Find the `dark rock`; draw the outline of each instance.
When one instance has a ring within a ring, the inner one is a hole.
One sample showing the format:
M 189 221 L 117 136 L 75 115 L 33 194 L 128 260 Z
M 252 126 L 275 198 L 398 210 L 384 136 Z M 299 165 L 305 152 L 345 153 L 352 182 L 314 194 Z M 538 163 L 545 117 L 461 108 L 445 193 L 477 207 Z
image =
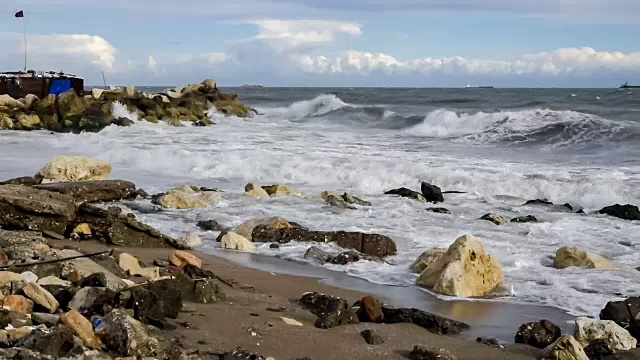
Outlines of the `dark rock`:
M 125 311 L 117 309 L 112 311 L 103 318 L 101 324 L 96 329 L 96 333 L 101 339 L 108 349 L 121 356 L 134 356 L 139 358 L 154 355 L 159 344 L 157 340 L 149 336 L 146 330 L 142 324 L 128 315 Z
M 360 307 L 357 312 L 358 317 L 361 322 L 384 323 L 384 313 L 382 312 L 381 303 L 375 298 L 371 296 L 367 296 L 362 299 L 360 303 Z
M 384 343 L 384 341 L 382 337 L 375 331 L 374 330 L 366 329 L 359 334 L 364 338 L 367 343 L 367 344 L 374 345 L 378 345 Z
M 280 248 L 280 244 L 276 243 L 273 243 L 269 245 L 270 249 L 278 249 Z
M 354 310 L 349 306 L 346 300 L 336 297 L 315 293 L 305 293 L 299 301 L 300 304 L 318 317 L 315 326 L 323 329 L 327 329 L 342 325 L 359 323 L 358 317 Z
M 130 290 L 131 296 L 128 307 L 134 309 L 134 318 L 143 322 L 159 326 L 163 326 L 165 317 L 176 319 L 183 305 L 183 296 L 180 290 L 178 281 L 174 279 L 164 279 L 137 287 Z
M 131 200 L 137 198 L 137 193 L 135 184 L 131 182 L 122 180 L 101 180 L 97 181 L 67 182 L 43 184 L 34 186 L 33 188 L 71 195 L 78 204 L 100 202 L 106 202 L 122 200 Z
M 482 220 L 489 221 L 496 225 L 501 225 L 507 222 L 509 220 L 503 216 L 491 213 L 490 213 L 483 215 L 480 219 Z
M 411 352 L 409 356 L 409 360 L 457 360 L 457 358 L 447 350 L 416 345 Z
M 155 266 L 162 267 L 167 267 L 171 266 L 170 262 L 166 260 L 155 259 L 153 263 Z
M 337 255 L 330 260 L 331 265 L 332 264 L 341 265 L 346 265 L 351 263 L 360 261 L 364 257 L 359 253 L 355 251 L 346 251 L 348 252 L 343 252 Z
M 523 205 L 552 205 L 554 204 L 546 199 L 535 199 L 533 200 L 529 200 Z
M 367 201 L 361 199 L 357 197 L 351 195 L 347 193 L 344 193 L 341 197 L 346 203 L 350 204 L 354 204 L 362 206 L 371 206 L 371 203 Z
M 451 214 L 451 213 L 448 209 L 439 207 L 433 207 L 431 208 L 427 208 L 426 210 L 430 212 L 445 214 Z
M 17 185 L 30 186 L 37 185 L 39 182 L 33 177 L 32 177 L 26 176 L 28 177 L 22 177 L 11 179 L 4 181 L 0 182 L 0 185 Z
M 380 257 L 397 254 L 397 250 L 395 242 L 387 236 L 374 234 L 367 234 L 356 232 L 346 232 L 342 231 L 336 232 L 313 231 L 299 228 L 275 228 L 264 225 L 260 225 L 255 227 L 252 234 L 252 238 L 254 242 L 288 243 L 293 241 L 302 242 L 316 242 L 323 243 L 332 242 L 344 248 L 353 249 L 365 254 Z
M 34 329 L 31 333 L 19 343 L 15 346 L 25 348 L 58 358 L 66 356 L 70 351 L 76 347 L 74 340 L 74 332 L 64 325 L 58 325 L 46 331 L 39 328 Z
M 84 204 L 79 208 L 76 219 L 70 225 L 68 233 L 76 226 L 82 223 L 87 223 L 92 230 L 94 238 L 101 240 L 109 244 L 131 247 L 179 247 L 176 240 L 162 234 L 157 230 L 140 222 L 133 217 L 122 214 L 122 210 L 116 207 L 112 207 L 106 210 L 99 207 L 88 204 Z
M 191 298 L 194 302 L 205 304 L 210 303 L 215 303 L 226 300 L 226 296 L 216 283 L 214 283 L 212 279 L 202 279 L 194 282 L 193 295 Z
M 221 240 L 227 233 L 227 231 L 223 230 L 223 232 L 222 230 L 216 239 L 217 242 L 221 242 Z M 254 239 L 253 241 L 255 241 Z
M 422 202 L 427 202 L 427 201 L 424 196 L 420 193 L 403 187 L 404 188 L 395 189 L 388 191 L 383 194 L 388 195 L 397 195 L 399 196 L 408 198 Z
M 603 359 L 604 356 L 612 355 L 616 353 L 616 351 L 610 344 L 607 340 L 603 339 L 597 339 L 590 342 L 584 349 L 585 353 L 589 358 L 594 360 L 597 359 Z
M 611 320 L 625 329 L 628 330 L 631 335 L 637 339 L 640 339 L 640 297 L 630 297 L 623 301 L 618 301 L 608 302 L 605 307 L 600 313 L 600 320 Z
M 111 310 L 115 305 L 117 301 L 117 293 L 110 289 L 102 287 L 86 287 L 78 290 L 68 305 L 69 309 L 74 309 L 86 316 L 90 316 L 94 314 L 98 314 L 103 315 Z
M 242 348 L 238 348 L 234 350 L 217 355 L 219 360 L 265 360 L 264 356 L 254 353 L 249 352 Z
M 142 214 L 155 214 L 159 213 L 163 211 L 163 207 L 147 202 L 127 201 L 121 203 L 130 209 L 138 212 Z
M 53 295 L 60 305 L 60 309 L 64 309 L 68 308 L 68 305 L 75 295 L 77 290 L 74 288 L 70 288 L 66 286 L 58 285 L 42 285 L 43 288 Z
M 34 325 L 44 325 L 48 327 L 53 327 L 57 325 L 59 321 L 59 316 L 55 314 L 41 313 L 32 313 L 31 315 L 31 319 Z
M 29 326 L 33 323 L 31 320 L 26 314 L 5 309 L 0 309 L 0 328 L 5 329 L 9 325 L 15 328 L 18 328 L 24 326 Z
M 494 338 L 486 338 L 478 337 L 476 340 L 476 342 L 486 345 L 491 346 L 497 347 L 501 347 L 501 346 L 498 340 Z
M 522 216 L 514 218 L 509 222 L 513 222 L 516 223 L 521 223 L 538 222 L 537 218 L 535 216 L 531 215 L 526 215 L 528 216 Z
M 196 224 L 200 229 L 208 231 L 222 231 L 226 229 L 216 221 L 214 220 L 206 220 L 204 221 L 200 221 Z
M 427 202 L 437 203 L 444 202 L 444 198 L 442 194 L 440 187 L 425 182 L 421 182 L 421 191 L 423 195 Z
M 348 209 L 353 210 L 358 209 L 355 207 L 348 204 L 345 200 L 334 195 L 328 195 L 325 199 L 325 203 L 326 203 L 331 206 L 334 207 L 342 209 Z
M 402 308 L 398 309 L 385 307 L 382 307 L 382 311 L 384 315 L 384 323 L 388 324 L 403 323 L 412 323 L 423 328 L 432 333 L 437 334 L 458 334 L 465 330 L 469 330 L 469 325 L 450 319 L 446 318 L 417 309 Z
M 581 209 L 577 211 L 576 210 L 576 214 L 585 214 L 585 211 L 582 209 Z
M 29 231 L 9 231 L 0 229 L 0 248 L 8 258 L 7 260 L 13 260 L 20 263 L 27 262 L 31 262 L 45 259 L 48 255 L 47 251 L 39 250 L 42 245 L 46 245 L 47 241 L 39 232 Z M 22 267 L 20 272 L 30 270 L 31 269 Z
M 87 287 L 107 287 L 107 282 L 106 275 L 103 273 L 95 273 L 80 279 L 77 285 L 82 288 Z
M 314 246 L 308 248 L 303 257 L 305 259 L 320 265 L 327 263 L 331 259 L 331 255 L 319 248 Z
M 190 278 L 194 280 L 199 279 L 215 279 L 216 275 L 212 272 L 211 271 L 200 268 L 191 264 L 186 264 L 183 268 L 184 274 L 186 274 Z
M 636 206 L 628 204 L 626 205 L 621 205 L 617 204 L 612 206 L 606 207 L 599 211 L 600 214 L 605 214 L 626 220 L 640 220 L 640 209 Z
M 17 185 L 2 185 L 0 188 L 0 227 L 9 230 L 51 231 L 57 233 L 64 233 L 68 224 L 74 217 L 76 213 L 76 206 L 72 197 L 68 195 L 60 194 L 25 186 Z
M 575 210 L 574 209 L 574 208 L 571 204 L 567 203 L 566 203 L 562 205 L 564 207 L 571 211 Z
M 561 331 L 559 327 L 547 320 L 540 320 L 542 321 L 528 323 L 521 325 L 515 336 L 515 342 L 529 345 L 537 348 L 542 349 L 555 342 L 561 335 Z

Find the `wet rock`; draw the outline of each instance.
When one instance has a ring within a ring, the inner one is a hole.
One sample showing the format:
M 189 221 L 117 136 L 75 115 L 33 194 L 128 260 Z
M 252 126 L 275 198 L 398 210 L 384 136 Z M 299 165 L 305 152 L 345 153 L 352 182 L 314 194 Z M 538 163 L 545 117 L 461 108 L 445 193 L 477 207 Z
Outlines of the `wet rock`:
M 578 318 L 576 321 L 574 335 L 575 339 L 584 347 L 596 340 L 604 340 L 615 350 L 628 350 L 636 348 L 637 340 L 626 330 L 618 325 L 614 321 L 608 320 L 595 320 L 587 318 Z
M 166 209 L 188 209 L 205 208 L 209 207 L 211 202 L 218 201 L 222 199 L 218 193 L 213 191 L 203 191 L 190 186 L 185 185 L 167 192 L 156 197 L 154 197 L 153 202 L 158 205 Z
M 501 285 L 504 279 L 504 274 L 499 262 L 495 258 L 485 254 L 483 245 L 471 235 L 466 235 L 457 239 L 449 248 L 446 253 L 429 265 L 420 275 L 416 281 L 418 285 L 427 287 L 438 293 L 453 296 L 467 297 L 478 296 L 485 296 Z
M 2 300 L 2 307 L 5 309 L 21 313 L 30 314 L 33 310 L 34 302 L 20 295 L 6 295 Z
M 31 321 L 36 325 L 44 325 L 48 327 L 53 327 L 57 325 L 59 321 L 59 315 L 54 314 L 42 313 L 37 313 L 35 312 L 31 314 Z
M 47 330 L 40 329 L 38 328 L 31 332 L 28 336 L 21 340 L 17 346 L 35 351 L 58 358 L 67 356 L 71 350 L 77 346 L 74 341 L 74 332 L 66 326 L 60 325 Z
M 132 215 L 123 214 L 120 208 L 112 207 L 106 210 L 90 204 L 85 204 L 80 206 L 75 219 L 71 224 L 74 227 L 82 223 L 89 224 L 93 232 L 93 237 L 109 244 L 130 247 L 170 247 L 181 248 L 175 239 L 162 234 L 157 230 L 140 222 Z
M 60 316 L 60 321 L 68 327 L 83 341 L 84 345 L 92 349 L 101 349 L 102 344 L 99 338 L 96 337 L 91 322 L 75 310 L 70 310 L 70 311 Z
M 628 204 L 626 205 L 621 205 L 617 204 L 612 206 L 606 207 L 599 211 L 600 214 L 604 214 L 626 220 L 640 220 L 640 209 L 636 206 Z
M 610 320 L 621 326 L 623 328 L 629 331 L 632 336 L 637 339 L 640 339 L 640 322 L 636 319 L 640 319 L 640 297 L 631 297 L 621 301 L 616 301 L 608 302 L 604 308 L 600 313 L 600 320 Z
M 251 241 L 244 237 L 234 232 L 228 232 L 222 236 L 221 241 L 221 247 L 225 249 L 244 251 L 251 251 L 255 249 L 255 245 Z
M 344 209 L 353 210 L 358 209 L 355 207 L 350 205 L 344 200 L 343 199 L 333 195 L 326 196 L 325 203 L 330 206 L 335 207 L 340 209 Z
M 110 350 L 121 356 L 134 356 L 141 357 L 154 355 L 159 345 L 158 340 L 149 336 L 143 324 L 129 316 L 126 312 L 117 309 L 112 311 L 103 318 L 101 323 L 96 329 L 96 333 Z
M 469 329 L 469 325 L 461 322 L 439 316 L 434 314 L 428 313 L 418 309 L 382 307 L 382 311 L 384 315 L 384 323 L 388 324 L 405 323 L 411 323 L 421 327 L 434 334 L 458 334 Z
M 427 202 L 437 203 L 444 202 L 444 198 L 441 191 L 440 187 L 430 184 L 426 182 L 421 182 L 421 191 L 423 195 Z
M 350 204 L 354 204 L 362 206 L 371 206 L 371 203 L 369 202 L 347 193 L 344 193 L 341 197 L 346 203 Z
M 332 256 L 328 253 L 317 247 L 313 246 L 308 248 L 303 257 L 303 258 L 319 265 L 323 265 L 330 261 Z
M 203 267 L 202 266 L 202 261 L 196 256 L 186 251 L 176 250 L 169 256 L 169 261 L 173 266 L 182 267 L 187 264 L 190 264 L 199 268 Z
M 233 232 L 246 238 L 252 241 L 266 242 L 253 239 L 252 236 L 254 229 L 258 226 L 263 225 L 269 228 L 276 229 L 287 229 L 293 227 L 285 219 L 278 217 L 270 217 L 272 218 L 255 219 L 245 222 L 235 228 Z
M 28 177 L 21 177 L 7 180 L 3 181 L 0 182 L 0 185 L 16 185 L 31 186 L 36 185 L 39 183 L 32 177 L 26 176 Z
M 476 340 L 477 343 L 483 344 L 489 346 L 498 347 L 502 347 L 497 339 L 493 338 L 486 338 L 478 337 Z
M 41 286 L 35 283 L 31 282 L 26 285 L 22 290 L 35 304 L 46 309 L 50 313 L 54 313 L 59 309 L 59 304 L 55 297 Z
M 190 233 L 176 240 L 176 244 L 177 243 L 179 248 L 184 249 L 192 249 L 195 247 L 202 245 L 202 241 L 201 239 L 197 234 L 193 233 Z
M 97 180 L 106 180 L 109 176 L 112 169 L 110 164 L 104 161 L 82 156 L 57 156 L 50 161 L 36 174 L 35 179 L 42 179 L 41 183 L 54 182 L 67 182 Z
M 433 248 L 422 253 L 415 261 L 410 267 L 413 272 L 419 274 L 423 272 L 426 268 L 437 260 L 444 255 L 447 251 L 447 249 L 439 248 Z
M 505 217 L 500 215 L 489 213 L 491 214 L 485 214 L 479 219 L 489 221 L 495 224 L 496 225 L 501 225 L 507 222 L 509 220 Z
M 85 287 L 78 290 L 73 298 L 68 304 L 68 308 L 75 310 L 84 315 L 89 316 L 96 314 L 104 314 L 115 306 L 117 293 L 107 288 L 95 287 Z
M 270 195 L 261 187 L 255 184 L 251 183 L 250 183 L 245 186 L 245 191 L 244 195 L 247 196 L 257 198 L 268 198 Z
M 76 206 L 72 197 L 68 195 L 54 193 L 29 187 L 17 185 L 2 185 L 0 188 L 0 226 L 6 230 L 17 230 L 50 231 L 57 233 L 64 233 L 68 223 L 74 218 L 76 211 Z
M 101 202 L 107 202 L 123 200 L 134 200 L 137 196 L 137 192 L 135 184 L 131 182 L 122 180 L 103 180 L 99 181 L 62 182 L 37 185 L 33 188 L 71 195 L 77 204 Z
M 281 184 L 274 184 L 276 185 L 262 186 L 262 187 L 269 195 L 270 196 L 301 196 L 302 194 L 294 189 Z
M 575 340 L 573 336 L 562 336 L 553 343 L 545 348 L 542 353 L 541 360 L 563 360 L 567 359 L 576 360 L 587 360 L 589 359 L 585 353 L 583 347 Z
M 385 342 L 384 341 L 383 339 L 377 332 L 373 330 L 368 329 L 361 332 L 360 335 L 364 338 L 367 343 L 367 344 L 374 345 L 379 345 Z
M 278 249 L 280 248 L 280 244 L 276 243 L 273 243 L 269 245 L 270 249 Z
M 347 251 L 339 254 L 332 258 L 330 261 L 331 264 L 342 265 L 347 265 L 351 263 L 357 262 L 366 258 L 361 254 L 355 251 Z
M 451 213 L 448 209 L 440 207 L 433 207 L 431 208 L 427 208 L 426 210 L 430 212 L 444 214 L 451 214 Z
M 354 310 L 349 306 L 346 300 L 336 297 L 315 293 L 305 293 L 299 301 L 301 305 L 318 317 L 315 326 L 323 329 L 327 329 L 342 325 L 359 323 L 358 317 Z
M 206 220 L 204 221 L 200 221 L 196 224 L 200 229 L 208 231 L 222 231 L 226 229 L 216 221 L 214 220 Z
M 388 195 L 397 195 L 403 197 L 409 198 L 421 202 L 427 202 L 427 201 L 424 196 L 420 193 L 403 187 L 404 188 L 395 189 L 388 191 L 383 194 Z
M 618 269 L 619 267 L 608 259 L 596 254 L 590 253 L 583 249 L 576 246 L 561 247 L 556 253 L 553 266 L 557 269 L 564 269 L 573 266 L 588 269 Z
M 521 325 L 515 336 L 515 342 L 529 345 L 537 348 L 542 349 L 552 344 L 561 337 L 561 329 L 549 320 L 540 320 L 542 321 L 528 323 Z
M 312 242 L 323 243 L 332 242 L 344 248 L 356 250 L 364 254 L 382 258 L 389 255 L 395 255 L 397 251 L 395 242 L 387 236 L 375 234 L 367 234 L 356 232 L 332 232 L 314 231 L 301 228 L 275 228 L 267 226 L 256 226 L 252 234 L 253 242 L 264 242 L 287 243 L 294 241 L 301 242 Z
M 535 216 L 531 215 L 526 215 L 528 216 L 522 216 L 511 219 L 510 223 L 511 222 L 518 223 L 525 223 L 534 222 L 538 222 L 537 218 Z
M 552 205 L 554 204 L 546 199 L 535 199 L 533 200 L 529 200 L 523 205 Z
M 6 309 L 0 309 L 0 328 L 2 329 L 6 328 L 10 325 L 15 328 L 23 327 L 24 326 L 28 326 L 32 324 L 32 322 L 26 313 L 13 311 Z
M 439 348 L 426 347 L 415 345 L 409 356 L 409 360 L 457 360 L 457 358 L 447 350 Z
M 589 343 L 584 349 L 585 354 L 591 359 L 601 359 L 606 356 L 616 354 L 616 350 L 610 345 L 610 343 L 605 340 L 601 339 L 597 339 Z
M 371 296 L 367 296 L 361 299 L 359 310 L 358 308 L 357 314 L 360 321 L 362 322 L 383 323 L 384 319 L 384 314 L 382 310 L 381 303 L 375 298 Z

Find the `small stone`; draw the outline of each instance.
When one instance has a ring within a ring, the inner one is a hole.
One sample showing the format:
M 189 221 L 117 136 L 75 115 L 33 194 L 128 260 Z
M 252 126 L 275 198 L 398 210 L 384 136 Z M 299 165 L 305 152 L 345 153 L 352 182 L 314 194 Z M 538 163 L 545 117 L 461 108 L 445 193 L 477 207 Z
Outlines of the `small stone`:
M 72 282 L 64 280 L 54 276 L 48 276 L 46 277 L 42 278 L 37 281 L 37 284 L 42 286 L 49 285 L 57 285 L 66 287 L 70 287 Z
M 495 224 L 496 225 L 501 225 L 507 222 L 507 218 L 503 216 L 495 214 L 485 214 L 479 219 L 489 221 Z
M 502 347 L 497 339 L 493 338 L 486 338 L 478 337 L 476 340 L 476 342 L 486 345 L 496 347 Z
M 308 248 L 303 257 L 303 258 L 319 265 L 323 265 L 330 261 L 331 255 L 319 248 L 315 246 L 310 246 L 312 247 Z
M 117 309 L 112 311 L 104 317 L 102 323 L 96 328 L 96 332 L 102 339 L 107 347 L 115 353 L 121 356 L 130 356 L 141 357 L 154 355 L 159 345 L 158 340 L 149 336 L 143 324 L 130 316 L 125 312 Z
M 2 308 L 10 310 L 17 312 L 28 314 L 32 313 L 33 307 L 33 302 L 23 296 L 19 295 L 6 295 L 2 300 Z
M 373 330 L 368 329 L 363 331 L 360 334 L 365 340 L 368 344 L 373 345 L 378 345 L 384 343 L 383 339 L 378 333 Z
M 4 330 L 0 330 L 0 347 L 11 347 L 15 344 L 29 335 L 32 331 L 32 329 L 28 327 L 20 327 L 22 328 L 8 329 Z
M 203 267 L 202 266 L 202 261 L 196 256 L 186 251 L 180 250 L 176 250 L 171 254 L 169 258 L 169 262 L 173 265 L 178 267 L 182 267 L 187 264 L 190 264 L 199 268 Z
M 273 243 L 269 245 L 270 249 L 278 249 L 280 248 L 280 244 L 276 243 Z
M 416 345 L 409 355 L 409 360 L 457 360 L 457 358 L 447 350 Z
M 59 321 L 60 316 L 55 314 L 41 313 L 33 313 L 32 312 L 31 317 L 32 322 L 36 325 L 44 325 L 48 327 L 53 327 L 57 325 Z
M 23 292 L 37 304 L 47 309 L 49 313 L 54 313 L 59 309 L 59 304 L 55 297 L 41 286 L 33 282 L 26 285 L 22 290 Z
M 367 296 L 363 298 L 362 297 L 360 309 L 357 311 L 358 317 L 361 322 L 365 322 L 382 323 L 384 320 L 384 314 L 383 314 L 380 302 L 375 298 L 371 296 Z
M 92 233 L 90 227 L 87 223 L 82 223 L 77 226 L 73 229 L 73 233 L 77 234 L 81 237 L 86 239 L 87 238 L 91 237 Z
M 34 283 L 38 281 L 38 276 L 32 272 L 31 271 L 27 271 L 20 274 L 25 283 Z
M 196 225 L 201 229 L 207 231 L 223 231 L 224 227 L 214 220 L 207 220 L 203 221 L 199 221 Z
M 555 342 L 561 335 L 561 331 L 559 327 L 547 320 L 540 320 L 542 321 L 528 323 L 521 325 L 516 334 L 515 338 L 515 342 L 529 345 L 541 349 L 545 348 Z
M 330 260 L 331 264 L 344 265 L 348 265 L 348 264 L 360 261 L 363 257 L 362 254 L 361 254 L 356 251 L 347 251 L 339 254 L 334 257 Z
M 302 323 L 296 320 L 290 318 L 284 317 L 281 316 L 280 318 L 285 324 L 293 326 L 297 326 L 302 327 L 303 325 Z
M 70 311 L 60 316 L 60 320 L 76 334 L 83 342 L 86 346 L 92 349 L 101 349 L 102 345 L 101 340 L 95 336 L 91 322 L 75 310 L 70 310 Z
M 126 253 L 120 253 L 118 260 L 118 264 L 123 270 L 131 275 L 137 275 L 141 274 L 142 270 L 138 261 L 138 259 L 131 255 Z
M 158 267 L 150 267 L 146 268 L 142 268 L 140 273 L 139 275 L 143 276 L 149 279 L 156 279 L 160 278 L 160 268 Z

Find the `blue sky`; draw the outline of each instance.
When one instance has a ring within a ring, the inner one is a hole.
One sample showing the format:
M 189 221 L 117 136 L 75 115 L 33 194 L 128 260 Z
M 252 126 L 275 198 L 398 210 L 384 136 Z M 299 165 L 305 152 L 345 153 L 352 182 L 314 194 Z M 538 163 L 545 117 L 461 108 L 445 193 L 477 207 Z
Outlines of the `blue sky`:
M 0 9 L 4 17 L 0 24 L 0 43 L 7 51 L 2 62 L 3 68 L 13 70 L 23 67 L 22 27 L 26 20 L 29 36 L 29 68 L 65 70 L 84 76 L 89 84 L 100 84 L 102 70 L 111 84 L 176 85 L 213 77 L 222 85 L 253 83 L 278 86 L 461 86 L 468 84 L 491 84 L 499 86 L 615 86 L 624 81 L 640 83 L 640 43 L 636 40 L 640 30 L 640 1 L 634 0 L 366 0 L 237 0 L 232 2 L 212 0 L 112 0 L 104 2 L 80 0 L 3 0 Z M 25 10 L 26 19 L 14 19 L 13 13 Z

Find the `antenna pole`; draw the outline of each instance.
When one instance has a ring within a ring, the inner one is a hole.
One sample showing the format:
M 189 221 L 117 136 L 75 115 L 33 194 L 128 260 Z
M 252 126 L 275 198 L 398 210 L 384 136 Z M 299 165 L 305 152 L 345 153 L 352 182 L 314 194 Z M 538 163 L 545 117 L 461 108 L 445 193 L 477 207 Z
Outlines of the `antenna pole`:
M 102 72 L 103 81 L 104 85 L 104 88 L 106 91 L 107 87 L 106 81 L 103 69 L 101 72 Z

